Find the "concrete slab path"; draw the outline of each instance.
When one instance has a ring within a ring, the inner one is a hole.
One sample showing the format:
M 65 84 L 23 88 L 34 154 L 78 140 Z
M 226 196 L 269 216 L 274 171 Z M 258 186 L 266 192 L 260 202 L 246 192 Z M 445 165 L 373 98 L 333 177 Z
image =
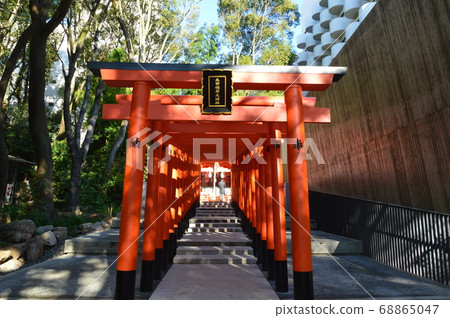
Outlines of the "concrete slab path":
M 380 264 L 363 256 L 334 256 L 335 261 L 329 256 L 313 256 L 314 274 L 313 272 L 315 299 L 370 299 L 370 297 L 358 284 L 362 285 L 375 299 L 450 299 L 450 287 L 411 275 Z M 0 277 L 0 299 L 76 299 L 84 292 L 81 299 L 113 299 L 115 282 L 115 255 L 65 255 L 54 259 L 24 268 L 20 270 Z M 163 280 L 168 278 L 167 285 L 179 270 L 187 269 L 186 265 L 193 266 L 201 266 L 196 264 L 179 264 L 171 267 Z M 141 271 L 138 267 L 136 295 L 136 299 L 149 299 L 151 293 L 139 293 L 138 288 Z M 293 299 L 292 286 L 292 277 L 290 277 L 289 286 L 290 292 L 277 294 L 282 299 Z M 292 276 L 292 260 L 288 256 L 288 273 Z M 194 288 L 198 282 L 194 281 L 189 288 Z M 174 268 L 173 276 L 168 273 Z M 255 264 L 245 266 L 255 268 Z M 351 274 L 356 280 L 352 279 L 347 273 Z M 343 268 L 338 265 L 337 260 Z
M 275 300 L 279 299 L 277 295 L 256 264 L 241 264 L 237 265 L 225 264 L 174 264 L 170 269 L 152 294 L 149 300 Z

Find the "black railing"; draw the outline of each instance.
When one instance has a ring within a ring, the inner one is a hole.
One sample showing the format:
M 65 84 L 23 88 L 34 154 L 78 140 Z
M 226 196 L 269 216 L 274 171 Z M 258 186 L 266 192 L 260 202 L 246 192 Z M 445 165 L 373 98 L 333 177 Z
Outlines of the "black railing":
M 361 240 L 363 244 L 363 251 L 364 255 L 383 263 L 420 276 L 445 284 L 450 286 L 450 215 L 383 203 L 317 192 L 310 190 L 310 204 L 311 218 L 316 220 L 320 230 L 339 235 Z

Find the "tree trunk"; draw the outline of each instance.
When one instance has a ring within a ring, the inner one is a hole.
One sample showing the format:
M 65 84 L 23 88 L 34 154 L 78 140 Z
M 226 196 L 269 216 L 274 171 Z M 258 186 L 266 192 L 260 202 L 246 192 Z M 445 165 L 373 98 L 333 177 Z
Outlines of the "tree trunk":
M 81 167 L 82 163 L 81 159 L 79 155 L 79 150 L 75 153 L 72 152 L 71 157 L 72 161 L 71 162 L 71 173 L 69 193 L 67 205 L 69 209 L 77 215 L 81 215 L 80 202 L 81 180 Z
M 23 32 L 17 41 L 15 46 L 5 65 L 5 67 L 0 80 L 0 107 L 3 107 L 3 103 L 10 80 L 19 58 L 33 34 L 37 31 L 39 25 L 35 22 L 32 22 L 30 26 Z M 0 203 L 4 201 L 5 193 L 6 191 L 7 177 L 9 166 L 8 151 L 5 139 L 4 124 L 6 119 L 6 115 L 1 108 L 0 111 Z
M 128 125 L 128 120 L 123 120 L 120 128 L 119 135 L 114 144 L 110 152 L 104 173 L 104 179 L 106 180 L 108 177 L 117 152 L 121 145 L 125 139 L 126 134 Z
M 45 24 L 43 24 L 38 32 L 32 38 L 30 44 L 30 76 L 29 99 L 29 126 L 33 145 L 36 157 L 37 167 L 35 186 L 36 203 L 39 208 L 50 215 L 55 215 L 55 208 L 53 200 L 53 190 L 52 186 L 53 170 L 51 142 L 47 125 L 47 120 L 44 99 L 45 83 L 46 57 L 46 44 L 48 36 L 45 31 Z
M 3 125 L 6 116 L 0 107 L 0 209 L 5 198 L 7 179 L 7 175 L 9 167 L 8 150 L 5 141 L 5 137 Z
M 53 168 L 51 142 L 47 125 L 46 109 L 44 101 L 45 85 L 46 55 L 46 45 L 48 37 L 61 22 L 67 13 L 73 0 L 61 0 L 51 19 L 48 22 L 50 8 L 53 2 L 49 0 L 30 0 L 30 11 L 32 19 L 32 24 L 37 23 L 38 29 L 31 38 L 30 45 L 30 58 L 29 62 L 30 68 L 29 105 L 29 126 L 37 163 L 38 163 L 35 184 L 35 195 L 37 208 L 50 215 L 55 215 L 56 212 L 53 200 L 53 190 L 52 186 L 53 174 Z

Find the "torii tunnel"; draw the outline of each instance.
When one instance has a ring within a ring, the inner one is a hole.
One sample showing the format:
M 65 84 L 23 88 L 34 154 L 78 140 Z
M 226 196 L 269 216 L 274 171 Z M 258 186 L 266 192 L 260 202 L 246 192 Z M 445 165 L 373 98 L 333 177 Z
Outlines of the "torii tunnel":
M 129 125 L 120 230 L 115 293 L 115 299 L 134 299 L 140 229 L 142 191 L 145 170 L 147 174 L 147 182 L 140 291 L 152 291 L 154 280 L 161 279 L 161 273 L 173 259 L 177 240 L 184 232 L 200 196 L 200 163 L 206 161 L 223 163 L 231 166 L 231 188 L 232 204 L 240 214 L 264 270 L 268 271 L 269 280 L 275 279 L 276 291 L 288 291 L 287 257 L 283 171 L 280 150 L 281 138 L 287 143 L 288 171 L 289 180 L 294 288 L 294 299 L 313 299 L 312 261 L 306 160 L 300 160 L 304 154 L 305 123 L 330 123 L 330 109 L 315 107 L 315 98 L 302 98 L 302 91 L 324 91 L 346 73 L 346 67 L 253 66 L 119 63 L 90 62 L 88 66 L 95 75 L 100 77 L 111 87 L 133 87 L 132 96 L 117 95 L 117 104 L 103 105 L 103 120 L 129 120 Z M 151 89 L 202 89 L 202 73 L 205 69 L 233 71 L 233 90 L 276 90 L 284 92 L 284 96 L 232 96 L 232 114 L 203 114 L 201 110 L 203 96 L 151 96 Z M 147 159 L 147 170 L 143 168 Z

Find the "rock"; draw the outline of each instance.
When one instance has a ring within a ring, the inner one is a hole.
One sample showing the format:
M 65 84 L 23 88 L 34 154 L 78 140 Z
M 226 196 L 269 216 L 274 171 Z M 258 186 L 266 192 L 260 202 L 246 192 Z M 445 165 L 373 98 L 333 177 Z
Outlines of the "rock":
M 11 223 L 11 219 L 9 214 L 7 213 L 0 213 L 0 225 L 3 225 Z
M 51 230 L 55 235 L 58 242 L 62 241 L 66 239 L 67 239 L 67 228 L 65 227 L 56 227 Z
M 51 231 L 47 231 L 47 232 L 41 234 L 40 237 L 44 245 L 48 246 L 52 246 L 56 245 L 57 241 L 55 234 Z
M 33 221 L 28 219 L 23 220 L 15 221 L 3 226 L 0 232 L 0 239 L 4 240 L 4 241 L 16 243 L 25 241 L 32 237 L 32 233 L 34 233 L 36 227 Z
M 83 225 L 82 223 L 79 227 L 83 235 L 84 234 L 89 233 L 92 229 L 92 223 L 84 223 Z
M 118 212 L 115 217 L 120 219 L 121 217 L 121 212 Z
M 102 225 L 101 226 L 100 222 L 97 222 L 92 225 L 92 230 L 96 232 L 101 231 L 105 230 L 104 229 Z
M 25 251 L 26 260 L 29 261 L 34 261 L 40 258 L 44 253 L 44 245 L 42 241 L 41 236 L 35 236 L 35 237 L 27 241 L 26 252 Z
M 11 258 L 11 259 L 4 263 L 0 265 L 0 272 L 8 272 L 16 270 L 23 266 L 25 262 L 24 261 L 22 258 L 18 259 Z
M 73 230 L 70 232 L 70 236 L 73 237 L 77 237 L 81 235 L 82 235 L 82 231 L 78 230 Z
M 7 249 L 4 249 L 0 250 L 0 264 L 2 264 L 13 258 L 11 254 L 11 251 Z
M 13 232 L 9 237 L 5 239 L 5 241 L 13 243 L 23 242 L 26 241 L 32 237 L 32 234 L 28 233 L 20 232 Z
M 46 226 L 41 226 L 37 228 L 36 232 L 37 234 L 41 234 L 51 230 L 53 229 L 53 226 L 51 225 L 44 225 Z
M 20 243 L 22 244 L 18 244 L 7 247 L 1 250 L 7 250 L 9 251 L 12 258 L 17 259 L 21 258 L 25 251 L 25 248 L 24 248 L 26 244 L 24 243 Z
M 102 222 L 106 222 L 107 224 L 112 225 L 113 219 L 113 217 L 108 217 L 104 219 L 103 218 Z
M 112 225 L 107 222 L 103 220 L 100 222 L 100 223 L 103 228 L 103 229 L 107 229 L 111 227 L 111 226 Z

